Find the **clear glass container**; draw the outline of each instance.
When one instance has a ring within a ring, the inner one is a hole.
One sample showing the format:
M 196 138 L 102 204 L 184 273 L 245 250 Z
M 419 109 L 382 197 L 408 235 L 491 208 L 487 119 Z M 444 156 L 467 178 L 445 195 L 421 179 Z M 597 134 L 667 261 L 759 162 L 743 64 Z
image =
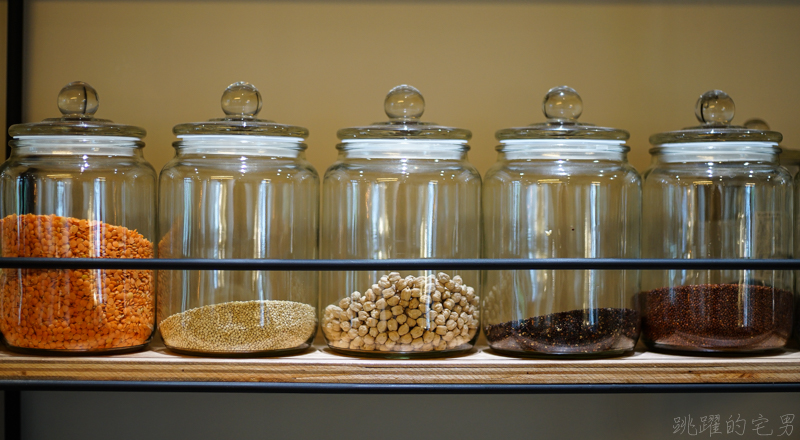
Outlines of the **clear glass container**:
M 177 155 L 161 170 L 159 191 L 159 258 L 242 259 L 315 259 L 318 252 L 319 175 L 305 158 L 307 129 L 255 118 L 262 106 L 261 94 L 249 83 L 234 83 L 224 91 L 221 102 L 226 117 L 203 122 L 180 124 L 172 130 L 181 140 L 173 143 Z M 160 331 L 167 349 L 186 354 L 228 356 L 276 355 L 300 351 L 309 347 L 316 332 L 318 279 L 317 272 L 271 271 L 174 270 L 159 272 L 158 318 Z
M 800 222 L 796 221 L 800 218 L 800 173 L 797 173 L 793 181 L 794 185 L 794 217 L 795 221 L 794 236 L 794 245 L 795 259 L 800 253 Z M 795 271 L 794 275 L 795 277 L 795 295 L 794 299 L 795 303 L 794 328 L 794 336 L 798 343 L 800 343 L 800 286 L 797 285 L 800 283 L 800 271 Z
M 731 125 L 735 109 L 733 100 L 722 91 L 714 90 L 701 95 L 696 104 L 696 116 L 702 125 L 650 136 L 652 163 L 644 175 L 643 196 L 643 238 L 642 257 L 647 258 L 710 258 L 763 259 L 792 257 L 792 204 L 793 190 L 792 177 L 778 162 L 780 133 Z M 643 272 L 643 339 L 650 348 L 673 351 L 721 353 L 743 353 L 779 349 L 785 345 L 792 329 L 793 271 L 767 270 L 669 270 Z
M 795 190 L 794 197 L 794 219 L 800 218 L 800 192 L 800 181 L 798 181 L 798 171 L 800 171 L 800 150 L 793 149 L 780 145 L 781 151 L 779 157 L 779 162 L 781 167 L 785 168 L 794 179 Z M 794 320 L 794 331 L 795 337 L 800 342 L 800 289 L 795 285 L 795 303 L 796 310 Z M 752 129 L 766 130 L 770 130 L 769 126 L 763 119 L 754 118 L 744 122 L 744 127 Z M 800 255 L 800 240 L 794 238 L 794 244 L 795 256 Z M 796 226 L 793 237 L 800 237 L 800 225 L 795 221 Z M 795 284 L 800 281 L 799 272 L 795 272 Z
M 800 170 L 800 150 L 788 148 L 781 144 L 780 149 L 779 161 L 780 165 L 786 169 L 793 177 L 797 175 Z M 744 127 L 749 129 L 766 130 L 766 131 L 771 130 L 769 126 L 764 120 L 756 118 L 747 120 L 744 124 Z
M 627 160 L 629 132 L 619 129 L 599 127 L 577 121 L 582 111 L 582 100 L 575 90 L 562 86 L 551 89 L 544 98 L 543 110 L 548 122 L 498 131 L 498 160 L 487 172 L 483 185 L 484 257 L 531 259 L 556 258 L 637 258 L 639 253 L 641 198 L 641 178 Z M 638 272 L 621 270 L 507 270 L 484 273 L 483 328 L 491 348 L 504 354 L 546 357 L 594 357 L 618 355 L 633 350 L 639 335 L 640 316 L 635 299 L 640 287 Z
M 323 183 L 321 255 L 324 259 L 478 258 L 480 254 L 480 175 L 467 159 L 470 131 L 418 121 L 424 110 L 424 99 L 415 88 L 403 85 L 391 90 L 385 100 L 385 109 L 390 121 L 366 126 L 339 130 L 338 160 L 326 171 Z M 323 333 L 330 348 L 340 353 L 404 358 L 434 356 L 465 352 L 473 347 L 479 328 L 479 271 L 431 269 L 419 271 L 347 271 L 322 273 L 321 300 L 325 307 L 322 320 Z
M 779 160 L 780 165 L 786 169 L 793 177 L 798 175 L 798 172 L 800 172 L 800 150 L 792 149 L 784 147 L 781 147 L 780 159 Z
M 58 106 L 64 117 L 11 126 L 10 158 L 0 166 L 2 236 L 0 243 L 3 257 L 85 258 L 154 258 L 156 204 L 155 199 L 156 172 L 143 158 L 145 129 L 92 117 L 98 108 L 97 92 L 84 82 L 73 82 L 63 88 L 58 97 Z M 155 324 L 155 291 L 153 270 L 65 270 L 55 267 L 51 269 L 3 269 L 0 275 L 0 328 L 6 345 L 15 352 L 75 354 L 132 351 L 144 347 L 151 339 Z

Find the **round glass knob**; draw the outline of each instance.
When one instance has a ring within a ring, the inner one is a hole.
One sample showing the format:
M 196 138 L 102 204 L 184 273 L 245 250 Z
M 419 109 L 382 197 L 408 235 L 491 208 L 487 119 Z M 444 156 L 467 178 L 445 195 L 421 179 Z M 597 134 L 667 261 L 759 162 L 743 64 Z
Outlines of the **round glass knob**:
M 96 90 L 88 84 L 82 81 L 76 81 L 70 83 L 63 87 L 59 93 L 57 103 L 58 107 L 62 114 L 70 116 L 86 116 L 90 117 L 95 114 L 98 109 L 99 101 Z
M 703 123 L 720 125 L 719 124 L 729 125 L 733 118 L 735 113 L 735 105 L 731 97 L 723 91 L 719 90 L 712 90 L 701 95 L 697 101 L 695 109 L 695 113 L 698 120 Z
M 758 118 L 748 119 L 744 124 L 744 127 L 750 129 L 765 131 L 769 131 L 770 129 L 769 125 L 763 120 Z
M 247 82 L 237 82 L 227 87 L 222 96 L 221 101 L 221 107 L 225 114 L 229 116 L 252 117 L 260 112 L 262 105 L 262 98 L 260 93 L 255 86 Z
M 390 90 L 385 99 L 384 107 L 387 115 L 390 119 L 418 119 L 423 115 L 425 103 L 422 94 L 414 87 L 407 85 L 399 85 Z
M 548 119 L 563 120 L 577 120 L 582 113 L 582 100 L 579 94 L 573 88 L 566 86 L 560 86 L 550 89 L 544 98 L 542 108 L 545 115 Z

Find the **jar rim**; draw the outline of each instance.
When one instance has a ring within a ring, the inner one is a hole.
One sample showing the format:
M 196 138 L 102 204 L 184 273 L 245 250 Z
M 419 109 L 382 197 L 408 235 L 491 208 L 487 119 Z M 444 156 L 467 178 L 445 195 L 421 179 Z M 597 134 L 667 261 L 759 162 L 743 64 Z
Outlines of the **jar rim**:
M 7 143 L 11 151 L 16 151 L 22 148 L 33 148 L 37 147 L 45 149 L 56 149 L 68 146 L 71 148 L 92 148 L 115 149 L 143 149 L 146 143 L 139 138 L 134 137 L 79 135 L 43 135 L 39 136 L 21 136 L 15 137 Z
M 304 143 L 305 139 L 301 137 L 288 137 L 282 136 L 260 135 L 253 134 L 249 135 L 227 134 L 217 134 L 213 135 L 203 134 L 184 134 L 176 136 L 183 141 L 226 141 L 241 142 L 245 143 L 250 142 L 269 142 L 294 144 Z
M 465 153 L 471 149 L 467 142 L 463 140 L 444 139 L 358 139 L 356 140 L 348 140 L 337 144 L 336 149 L 342 152 L 360 150 L 378 150 L 382 152 L 395 152 L 400 153 L 408 151 L 413 152 L 413 151 L 432 150 L 435 145 L 435 150 L 451 152 L 458 151 Z
M 390 140 L 384 139 L 377 142 L 370 142 L 366 140 L 361 140 L 357 142 L 343 142 L 336 145 L 336 149 L 342 154 L 346 154 L 348 158 L 354 159 L 421 160 L 437 160 L 460 161 L 465 160 L 470 147 L 467 143 L 451 140 L 444 141 L 427 139 L 399 140 Z
M 26 135 L 14 136 L 12 140 L 20 140 L 24 141 L 28 140 L 43 141 L 53 141 L 57 140 L 66 141 L 77 141 L 89 139 L 107 140 L 111 140 L 125 142 L 144 142 L 138 137 L 103 135 L 92 135 Z
M 655 144 L 648 152 L 653 155 L 660 154 L 686 154 L 688 149 L 699 151 L 742 152 L 755 152 L 764 153 L 770 150 L 776 154 L 780 153 L 781 150 L 777 142 L 763 141 L 759 142 L 747 141 L 734 141 L 722 142 L 709 141 L 705 142 L 684 142 Z
M 655 159 L 670 163 L 684 162 L 688 163 L 705 162 L 746 162 L 751 161 L 773 163 L 778 167 L 781 149 L 776 142 L 693 142 L 688 143 L 660 144 L 650 149 L 649 153 Z
M 502 140 L 500 144 L 495 147 L 495 151 L 502 152 L 529 150 L 540 150 L 547 149 L 558 150 L 559 148 L 572 151 L 579 150 L 584 150 L 588 152 L 602 151 L 624 153 L 630 152 L 631 148 L 627 145 L 625 140 L 589 139 L 510 139 L 506 140 Z
M 176 154 L 198 153 L 216 155 L 229 155 L 282 156 L 288 154 L 293 156 L 305 151 L 309 147 L 299 139 L 290 141 L 286 138 L 269 136 L 207 135 L 201 136 L 188 136 L 172 143 L 172 147 L 176 150 Z

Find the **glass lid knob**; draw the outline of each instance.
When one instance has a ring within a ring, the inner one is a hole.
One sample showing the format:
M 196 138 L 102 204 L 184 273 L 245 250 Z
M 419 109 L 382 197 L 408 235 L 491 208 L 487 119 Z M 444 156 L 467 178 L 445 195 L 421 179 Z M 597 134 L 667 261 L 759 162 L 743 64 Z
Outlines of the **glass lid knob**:
M 763 120 L 758 118 L 748 119 L 744 124 L 745 128 L 758 130 L 765 131 L 769 131 L 770 129 L 769 125 Z
M 98 109 L 99 101 L 96 90 L 88 84 L 82 81 L 76 81 L 70 83 L 63 87 L 59 93 L 57 103 L 59 109 L 63 115 L 74 117 L 92 117 Z
M 546 117 L 551 120 L 567 120 L 574 121 L 578 119 L 582 113 L 582 100 L 579 94 L 573 88 L 566 86 L 560 86 L 550 89 L 544 98 L 542 106 L 543 111 Z
M 221 105 L 222 109 L 226 115 L 247 118 L 251 118 L 260 112 L 262 105 L 262 98 L 260 93 L 255 86 L 247 82 L 237 82 L 227 87 L 222 96 L 221 101 Z
M 701 95 L 696 103 L 695 112 L 697 119 L 704 124 L 713 125 L 729 125 L 733 118 L 735 113 L 735 105 L 731 97 L 723 91 L 719 90 L 712 90 Z
M 385 111 L 388 117 L 393 120 L 418 120 L 422 115 L 424 111 L 425 102 L 421 93 L 414 87 L 407 85 L 399 85 L 390 90 L 385 99 L 384 105 Z

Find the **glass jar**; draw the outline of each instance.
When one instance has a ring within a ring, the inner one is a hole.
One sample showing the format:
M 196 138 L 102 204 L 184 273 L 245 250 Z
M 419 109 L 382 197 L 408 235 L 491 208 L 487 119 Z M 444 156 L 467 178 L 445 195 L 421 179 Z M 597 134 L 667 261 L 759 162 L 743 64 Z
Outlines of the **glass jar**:
M 800 150 L 793 149 L 781 147 L 780 159 L 779 164 L 783 167 L 789 172 L 791 176 L 797 176 L 800 171 Z
M 73 82 L 63 88 L 58 97 L 58 106 L 64 117 L 11 126 L 10 157 L 0 168 L 2 236 L 0 243 L 3 257 L 82 258 L 154 258 L 156 173 L 142 156 L 144 129 L 92 117 L 98 108 L 97 92 L 84 82 Z M 132 351 L 144 347 L 151 339 L 155 323 L 155 299 L 153 270 L 64 270 L 57 267 L 50 269 L 3 269 L 0 275 L 0 330 L 7 346 L 15 352 L 71 354 Z
M 767 259 L 792 258 L 792 177 L 778 162 L 780 133 L 731 125 L 735 107 L 732 99 L 722 91 L 714 90 L 701 95 L 696 106 L 696 116 L 702 125 L 651 136 L 653 162 L 644 175 L 643 196 L 643 258 L 706 258 Z M 784 347 L 792 329 L 793 277 L 792 270 L 669 270 L 645 272 L 643 276 L 643 339 L 650 348 L 673 351 L 724 353 L 757 352 Z
M 323 195 L 321 256 L 325 259 L 435 259 L 478 258 L 480 247 L 480 175 L 467 159 L 469 131 L 419 121 L 425 107 L 422 95 L 413 87 L 402 85 L 390 90 L 383 105 L 390 121 L 363 127 L 346 128 L 339 131 L 338 159 L 326 172 L 323 183 Z M 447 355 L 471 350 L 478 335 L 479 311 L 479 271 L 430 269 L 418 271 L 354 271 L 326 272 L 322 273 L 321 300 L 326 305 L 322 323 L 323 333 L 330 348 L 340 353 L 404 358 Z
M 779 164 L 789 172 L 792 177 L 796 176 L 800 170 L 800 150 L 791 149 L 781 146 L 781 149 L 779 157 Z M 756 118 L 747 120 L 744 124 L 745 128 L 761 130 L 770 130 L 769 125 L 764 120 Z
M 800 171 L 800 150 L 791 149 L 781 146 L 781 151 L 779 157 L 779 162 L 781 167 L 785 168 L 794 179 L 795 190 L 794 197 L 794 219 L 800 218 L 800 203 L 797 202 L 800 200 L 800 181 L 798 181 L 798 171 Z M 794 330 L 795 336 L 800 342 L 800 291 L 795 285 L 795 304 L 796 310 L 794 320 Z M 763 119 L 754 118 L 744 122 L 744 127 L 751 129 L 766 130 L 770 130 L 769 126 Z M 800 241 L 795 237 L 800 237 L 800 225 L 795 222 L 794 241 L 795 256 L 800 255 Z M 795 272 L 795 283 L 799 281 L 798 272 Z
M 255 118 L 262 106 L 261 94 L 250 84 L 241 82 L 230 85 L 223 94 L 221 102 L 226 117 L 203 122 L 179 124 L 172 130 L 181 140 L 173 143 L 177 155 L 161 170 L 159 191 L 159 257 L 166 258 L 245 259 L 315 259 L 318 251 L 319 177 L 305 157 L 307 129 Z M 186 354 L 232 356 L 276 355 L 300 351 L 309 347 L 316 332 L 318 272 L 193 270 L 159 271 L 159 328 L 167 349 Z
M 796 259 L 800 252 L 800 222 L 796 221 L 800 218 L 800 150 L 788 149 L 782 147 L 780 158 L 780 163 L 782 167 L 786 168 L 793 177 L 794 189 L 794 217 L 795 221 L 794 240 L 794 253 Z M 794 319 L 794 335 L 798 342 L 800 342 L 800 287 L 796 285 L 800 280 L 800 272 L 795 271 L 795 305 L 796 309 Z
M 559 258 L 638 258 L 639 252 L 641 178 L 627 160 L 629 132 L 620 129 L 600 127 L 576 121 L 582 112 L 582 100 L 575 90 L 562 86 L 551 89 L 544 98 L 543 110 L 548 122 L 497 131 L 498 160 L 487 172 L 483 187 L 484 257 L 524 259 Z M 635 297 L 639 290 L 638 271 L 614 270 L 505 270 L 484 273 L 483 326 L 490 348 L 504 354 L 545 357 L 594 357 L 618 355 L 633 350 L 639 335 L 640 317 Z

